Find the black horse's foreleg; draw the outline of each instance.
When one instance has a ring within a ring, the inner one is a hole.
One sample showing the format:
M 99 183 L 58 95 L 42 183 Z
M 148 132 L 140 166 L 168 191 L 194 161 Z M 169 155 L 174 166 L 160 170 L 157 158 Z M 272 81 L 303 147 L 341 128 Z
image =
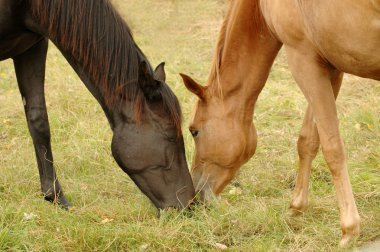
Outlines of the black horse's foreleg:
M 33 140 L 38 166 L 41 184 L 41 190 L 46 200 L 60 204 L 65 208 L 71 205 L 64 195 L 56 174 L 53 164 L 53 159 L 51 147 L 50 132 L 44 92 L 45 65 L 48 43 L 47 39 L 43 39 L 27 51 L 13 58 L 18 83 L 24 106 L 28 127 Z

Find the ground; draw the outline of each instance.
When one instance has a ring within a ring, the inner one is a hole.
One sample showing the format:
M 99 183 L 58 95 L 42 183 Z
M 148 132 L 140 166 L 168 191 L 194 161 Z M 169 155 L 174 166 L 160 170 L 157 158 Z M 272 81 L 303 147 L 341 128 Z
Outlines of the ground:
M 11 60 L 0 63 L 0 251 L 93 251 L 139 250 L 152 251 L 211 251 L 220 249 L 225 245 L 231 251 L 336 251 L 341 234 L 336 199 L 330 174 L 320 154 L 314 162 L 310 190 L 310 206 L 305 214 L 297 218 L 288 217 L 287 213 L 297 168 L 296 141 L 306 106 L 306 102 L 288 71 L 286 60 L 281 51 L 274 65 L 267 84 L 259 98 L 254 119 L 259 138 L 257 153 L 247 164 L 242 167 L 236 180 L 222 194 L 222 198 L 207 208 L 199 205 L 191 216 L 178 212 L 165 213 L 159 220 L 153 206 L 114 161 L 110 151 L 111 131 L 100 107 L 86 89 L 55 47 L 51 43 L 48 56 L 46 83 L 47 100 L 56 169 L 67 196 L 75 206 L 71 211 L 65 211 L 44 201 L 40 196 L 38 172 L 31 140 L 25 123 L 22 102 L 18 91 Z M 180 100 L 184 114 L 183 128 L 189 162 L 193 154 L 193 143 L 187 127 L 195 98 L 185 90 L 178 73 L 183 72 L 191 75 L 201 83 L 205 83 L 210 67 L 217 35 L 226 6 L 226 0 L 127 0 L 114 0 L 115 4 L 132 28 L 136 41 L 155 66 L 165 60 L 168 81 Z M 380 86 L 377 82 L 346 75 L 338 102 L 341 133 L 344 137 L 348 156 L 349 171 L 358 207 L 362 220 L 362 233 L 353 246 L 361 246 L 380 238 L 380 147 L 378 143 L 380 138 L 379 103 Z

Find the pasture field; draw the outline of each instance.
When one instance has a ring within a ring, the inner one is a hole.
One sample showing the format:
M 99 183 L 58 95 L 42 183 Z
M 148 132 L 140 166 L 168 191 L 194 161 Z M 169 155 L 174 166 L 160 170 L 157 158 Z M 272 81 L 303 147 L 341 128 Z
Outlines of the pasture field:
M 52 144 L 57 172 L 66 195 L 75 207 L 69 211 L 64 211 L 42 199 L 36 162 L 32 142 L 25 122 L 22 101 L 19 94 L 11 60 L 0 63 L 0 251 L 218 251 L 221 244 L 227 245 L 229 251 L 336 251 L 341 235 L 336 198 L 329 171 L 320 153 L 314 162 L 310 187 L 309 208 L 304 215 L 290 218 L 287 214 L 297 169 L 296 141 L 306 106 L 306 102 L 288 70 L 285 57 L 281 51 L 275 63 L 267 83 L 258 100 L 254 121 L 259 134 L 257 153 L 240 171 L 233 184 L 227 187 L 220 200 L 207 207 L 197 205 L 192 216 L 176 211 L 164 213 L 159 220 L 155 208 L 113 160 L 110 149 L 111 131 L 102 110 L 55 47 L 50 43 L 47 66 L 46 85 L 47 102 L 52 136 Z M 227 4 L 227 0 L 114 0 L 115 4 L 133 30 L 135 39 L 154 66 L 165 60 L 168 82 L 180 99 L 184 116 L 183 130 L 190 164 L 193 154 L 193 142 L 187 128 L 195 97 L 186 91 L 178 74 L 182 72 L 192 75 L 198 81 L 205 83 L 210 67 L 217 35 Z M 345 140 L 348 157 L 349 172 L 362 223 L 362 233 L 353 246 L 360 246 L 380 238 L 380 86 L 378 82 L 346 75 L 343 84 L 338 103 L 341 132 Z

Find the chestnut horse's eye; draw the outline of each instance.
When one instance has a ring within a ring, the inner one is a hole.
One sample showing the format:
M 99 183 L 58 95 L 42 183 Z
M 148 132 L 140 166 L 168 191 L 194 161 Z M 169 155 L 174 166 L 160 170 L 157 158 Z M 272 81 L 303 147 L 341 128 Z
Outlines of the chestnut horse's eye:
M 189 130 L 191 134 L 194 138 L 198 136 L 199 131 L 195 129 L 191 128 Z

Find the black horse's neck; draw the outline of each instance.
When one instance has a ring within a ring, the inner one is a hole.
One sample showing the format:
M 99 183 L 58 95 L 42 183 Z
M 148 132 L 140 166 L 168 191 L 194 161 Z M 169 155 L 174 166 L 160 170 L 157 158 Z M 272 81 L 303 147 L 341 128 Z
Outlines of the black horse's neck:
M 30 13 L 35 26 L 39 26 L 40 30 L 55 43 L 90 91 L 99 102 L 106 114 L 112 129 L 115 124 L 115 117 L 114 112 L 122 101 L 123 97 L 133 102 L 140 94 L 138 83 L 138 69 L 141 61 L 149 62 L 134 41 L 129 28 L 108 0 L 80 0 L 52 0 L 48 1 L 40 0 L 28 0 Z

